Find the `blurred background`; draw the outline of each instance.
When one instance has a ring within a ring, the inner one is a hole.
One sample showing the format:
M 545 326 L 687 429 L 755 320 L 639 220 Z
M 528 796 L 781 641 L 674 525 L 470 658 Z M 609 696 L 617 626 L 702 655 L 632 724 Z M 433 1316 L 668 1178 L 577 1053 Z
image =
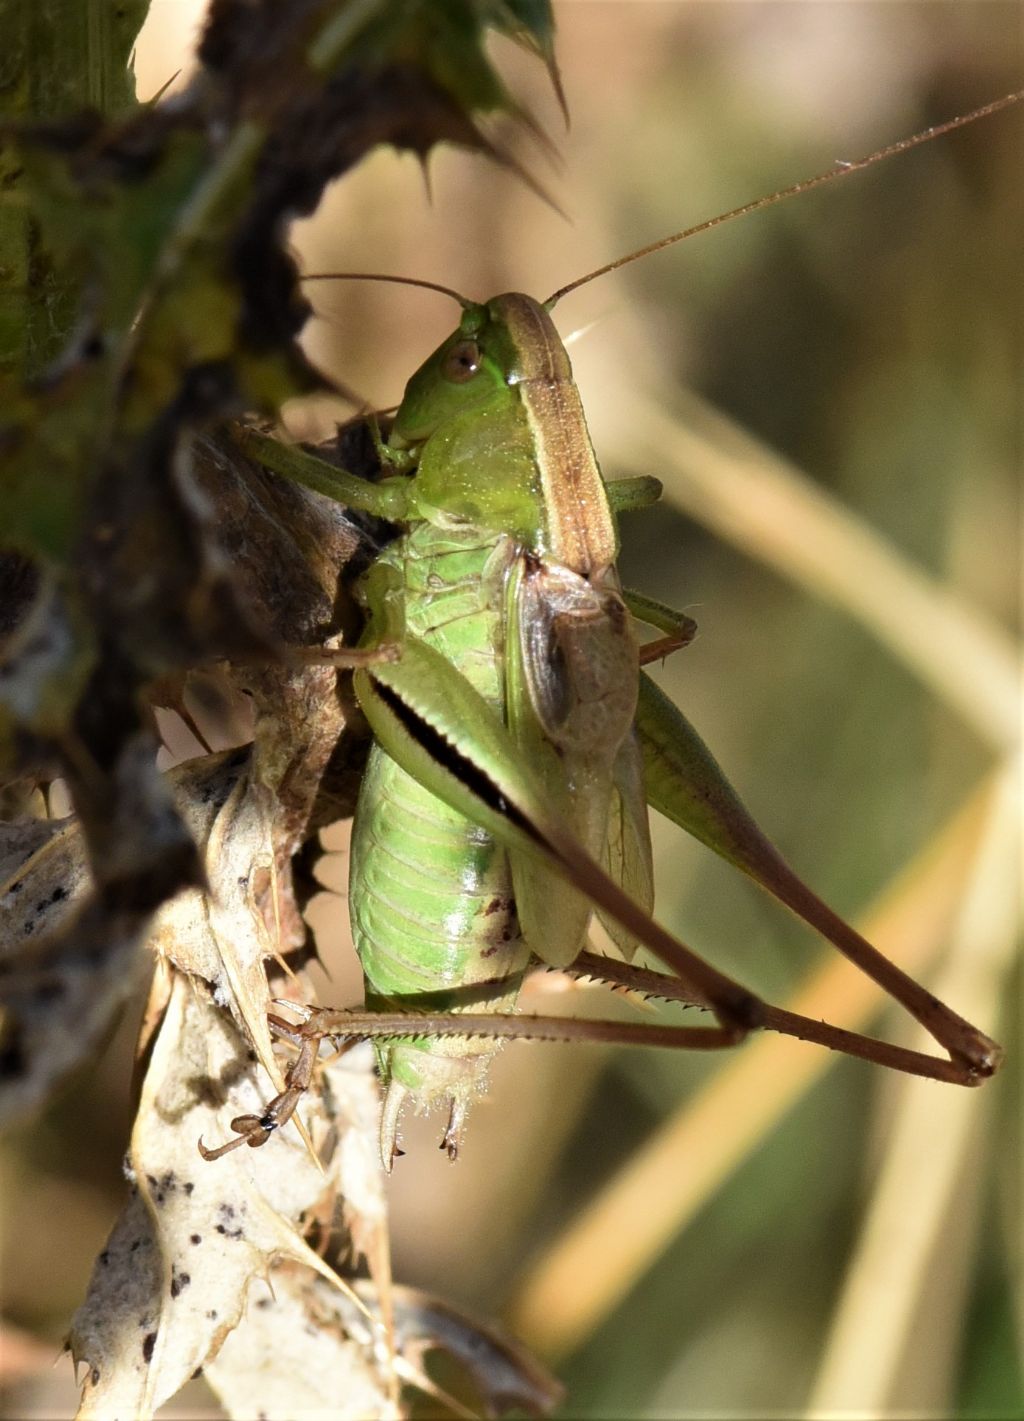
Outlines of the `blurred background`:
M 413 1122 L 392 1185 L 395 1276 L 506 1322 L 567 1381 L 566 1416 L 865 1415 L 1003 1416 L 1021 1413 L 1019 1069 L 1013 1015 L 1018 848 L 1012 764 L 1019 539 L 1021 113 L 1012 111 L 656 256 L 570 295 L 557 310 L 606 477 L 650 471 L 666 481 L 665 502 L 624 522 L 622 580 L 695 616 L 701 635 L 659 673 L 772 837 L 816 889 L 1011 1048 L 1009 1068 L 981 1094 L 903 1080 L 810 1047 L 765 1040 L 717 1061 L 652 1052 L 521 1045 L 504 1051 L 455 1168 L 437 1151 L 443 1121 Z M 551 137 L 557 159 L 521 131 L 499 131 L 496 141 L 552 198 L 546 203 L 509 168 L 447 150 L 429 160 L 429 195 L 418 162 L 385 150 L 340 182 L 292 236 L 306 270 L 373 270 L 442 281 L 477 299 L 514 288 L 540 296 L 627 250 L 962 112 L 1021 83 L 1020 11 L 1011 3 L 573 3 L 557 6 L 559 58 L 572 125 L 566 130 L 542 66 L 505 44 L 497 51 L 512 89 Z M 33 1356 L 52 1358 L 123 1197 L 119 1163 L 128 1136 L 129 1021 L 106 1057 L 39 1121 L 2 1145 L 4 1310 Z M 667 825 L 655 826 L 660 917 L 716 963 L 780 1003 L 807 989 L 811 1012 L 913 1041 L 904 1023 L 756 889 Z M 405 379 L 455 323 L 444 297 L 395 287 L 317 283 L 307 348 L 323 367 L 378 408 L 398 403 Z M 187 64 L 202 4 L 154 0 L 135 63 L 143 99 Z M 341 891 L 315 904 L 330 1002 L 358 998 Z M 529 992 L 529 1009 L 606 1012 L 599 993 L 546 978 Z M 322 399 L 287 411 L 294 434 L 324 437 L 352 408 Z M 343 889 L 347 839 L 344 826 L 327 834 L 329 882 Z M 17 1414 L 53 1414 L 56 1393 L 20 1392 Z M 70 1366 L 53 1377 L 71 1406 Z

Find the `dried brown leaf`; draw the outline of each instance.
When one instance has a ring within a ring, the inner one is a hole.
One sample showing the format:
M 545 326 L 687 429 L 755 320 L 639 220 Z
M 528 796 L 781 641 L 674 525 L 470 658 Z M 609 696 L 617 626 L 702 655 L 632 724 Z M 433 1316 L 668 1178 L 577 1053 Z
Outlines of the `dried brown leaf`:
M 252 1292 L 277 1258 L 289 1258 L 341 1290 L 345 1285 L 302 1238 L 301 1223 L 307 1215 L 332 1211 L 339 1177 L 339 1133 L 324 1112 L 322 1095 L 312 1092 L 306 1110 L 322 1159 L 312 1158 L 295 1131 L 283 1130 L 270 1151 L 237 1151 L 212 1164 L 202 1161 L 196 1148 L 199 1135 L 228 1135 L 235 1114 L 260 1110 L 267 1086 L 240 1031 L 201 982 L 174 971 L 167 1011 L 155 1037 L 127 1160 L 133 1192 L 94 1270 L 86 1300 L 76 1316 L 69 1343 L 76 1360 L 87 1364 L 80 1417 L 148 1416 L 219 1352 L 226 1338 L 261 1293 Z
M 259 874 L 267 875 L 274 856 L 271 837 L 272 809 L 268 795 L 253 781 L 251 748 L 247 747 L 183 765 L 180 772 L 189 783 L 187 819 L 203 849 L 208 890 L 183 893 L 159 909 L 150 942 L 157 953 L 185 972 L 204 980 L 212 989 L 216 1001 L 232 1010 L 278 1090 L 282 1084 L 273 1055 L 266 1017 L 270 997 L 262 961 L 276 950 L 254 890 Z
M 561 1399 L 562 1387 L 509 1336 L 414 1288 L 396 1288 L 394 1298 L 396 1354 L 389 1354 L 375 1316 L 376 1294 L 370 1285 L 359 1284 L 356 1291 L 371 1306 L 370 1314 L 319 1278 L 288 1262 L 273 1266 L 268 1295 L 257 1298 L 204 1373 L 232 1417 L 302 1418 L 361 1418 L 407 1415 L 410 1391 L 420 1399 L 413 1414 L 422 1414 L 422 1398 L 430 1398 L 430 1415 L 458 1418 L 496 1418 L 507 1414 L 546 1415 Z M 406 1404 L 399 1408 L 398 1385 L 404 1390 Z
M 330 1417 L 332 1421 L 363 1421 L 367 1418 L 399 1415 L 379 1332 L 351 1302 L 310 1271 L 289 1263 L 276 1263 L 268 1277 L 268 1288 L 252 1300 L 245 1315 L 204 1373 L 230 1417 L 245 1421 L 258 1414 L 270 1421 L 291 1421 L 295 1418 Z
M 174 806 L 173 785 L 156 772 L 152 740 L 141 732 L 126 740 L 111 772 L 89 802 L 89 825 L 69 819 L 53 826 L 33 819 L 2 826 L 7 870 L 0 884 L 0 1002 L 3 1008 L 3 1033 L 0 1045 L 0 1110 L 6 1120 L 35 1108 L 61 1078 L 95 1048 L 120 1005 L 139 982 L 143 961 L 140 951 L 155 906 L 182 883 L 194 881 L 199 872 L 193 840 Z
M 105 881 L 95 884 L 85 834 L 77 817 L 58 821 L 22 820 L 0 825 L 0 1001 L 4 1010 L 0 1057 L 0 1106 L 7 1120 L 37 1107 L 57 1082 L 94 1050 L 123 1002 L 138 987 L 147 962 L 141 951 L 155 908 L 184 860 L 190 862 L 201 844 L 212 871 L 223 848 L 215 832 L 218 819 L 245 780 L 250 757 L 247 748 L 193 761 L 166 776 L 156 773 L 150 739 L 141 735 L 129 742 L 114 779 L 115 818 L 107 826 L 98 826 L 91 848 L 100 843 Z M 171 902 L 186 905 L 201 898 L 194 892 Z M 233 864 L 245 855 L 232 853 Z
M 497 1418 L 510 1413 L 537 1417 L 547 1415 L 564 1397 L 562 1385 L 516 1339 L 496 1325 L 483 1323 L 443 1301 L 414 1288 L 399 1287 L 394 1290 L 395 1329 L 399 1372 L 404 1381 L 450 1403 L 457 1398 L 440 1388 L 434 1378 L 440 1372 L 464 1406 L 471 1399 L 475 1404 L 466 1414 Z

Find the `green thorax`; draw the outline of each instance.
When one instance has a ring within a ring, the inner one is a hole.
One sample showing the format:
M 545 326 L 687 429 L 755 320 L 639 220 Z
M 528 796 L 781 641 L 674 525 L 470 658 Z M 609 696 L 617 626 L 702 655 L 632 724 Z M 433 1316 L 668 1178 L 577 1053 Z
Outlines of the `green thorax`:
M 614 561 L 618 549 L 615 529 L 567 354 L 545 307 L 525 295 L 510 292 L 482 305 L 468 305 L 458 329 L 410 379 L 390 437 L 393 449 L 418 452 L 418 469 L 411 495 L 410 516 L 442 526 L 470 525 L 484 533 L 509 535 L 533 553 L 588 577 L 601 575 Z

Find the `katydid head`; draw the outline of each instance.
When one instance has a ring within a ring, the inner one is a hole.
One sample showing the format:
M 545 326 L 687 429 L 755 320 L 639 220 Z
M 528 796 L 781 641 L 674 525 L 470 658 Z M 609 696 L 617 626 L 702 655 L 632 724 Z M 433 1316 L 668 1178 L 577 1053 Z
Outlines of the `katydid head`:
M 393 437 L 404 445 L 421 443 L 446 424 L 509 400 L 509 389 L 534 379 L 571 379 L 571 368 L 564 348 L 546 309 L 532 298 L 519 293 L 505 293 L 482 305 L 467 305 L 458 329 L 426 360 L 410 379 L 396 416 Z
M 385 282 L 422 288 L 449 296 L 460 304 L 464 311 L 458 328 L 428 357 L 410 379 L 396 413 L 394 442 L 401 447 L 420 444 L 449 420 L 476 412 L 509 386 L 552 371 L 549 350 L 556 347 L 563 357 L 554 377 L 572 376 L 563 348 L 545 307 L 528 296 L 511 293 L 477 304 L 441 283 L 393 275 L 357 272 L 320 272 L 303 275 L 303 282 L 334 280 Z
M 473 304 L 465 307 L 459 326 L 423 363 L 409 379 L 395 418 L 392 441 L 401 447 L 421 444 L 443 426 L 458 418 L 476 415 L 502 396 L 506 384 L 503 368 L 503 353 L 491 327 L 486 306 Z

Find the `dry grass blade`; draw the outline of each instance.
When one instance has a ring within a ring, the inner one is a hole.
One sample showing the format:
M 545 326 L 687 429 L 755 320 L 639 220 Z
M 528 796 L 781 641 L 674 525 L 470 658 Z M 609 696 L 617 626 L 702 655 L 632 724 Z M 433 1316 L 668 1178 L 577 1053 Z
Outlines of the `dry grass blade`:
M 763 1036 L 739 1052 L 684 1109 L 680 1110 L 588 1206 L 521 1285 L 508 1315 L 516 1334 L 549 1358 L 565 1355 L 592 1333 L 673 1238 L 829 1067 L 835 1056 L 789 1038 Z M 989 817 L 994 788 L 987 780 L 892 885 L 862 926 L 869 938 L 906 970 L 918 976 L 933 961 L 951 919 Z M 801 1013 L 859 1031 L 877 1013 L 885 998 L 877 987 L 843 959 L 830 959 L 788 1005 Z
M 827 1416 L 852 1406 L 862 1416 L 890 1415 L 904 1406 L 950 1414 L 952 1375 L 962 1314 L 958 1302 L 966 1285 L 967 1250 L 956 1245 L 974 1233 L 980 1197 L 978 1173 L 971 1165 L 983 1118 L 970 1093 L 937 1093 L 921 1080 L 902 1080 L 884 1159 L 861 1237 L 834 1320 L 809 1408 L 811 1416 Z M 1012 862 L 1017 842 L 1019 762 L 1008 763 L 996 788 L 947 962 L 934 984 L 939 995 L 955 1000 L 982 1029 L 996 1030 L 1006 976 L 1012 964 L 1019 918 Z M 926 1279 L 934 1283 L 934 1260 L 942 1253 L 945 1285 L 924 1297 Z
M 692 393 L 673 395 L 673 412 L 634 393 L 617 412 L 604 447 L 615 466 L 641 474 L 655 469 L 664 478 L 668 499 L 708 527 L 790 579 L 855 616 L 997 749 L 1011 751 L 1019 733 L 1018 661 L 1012 640 L 997 624 L 950 589 L 921 571 L 882 537 L 788 462 Z

